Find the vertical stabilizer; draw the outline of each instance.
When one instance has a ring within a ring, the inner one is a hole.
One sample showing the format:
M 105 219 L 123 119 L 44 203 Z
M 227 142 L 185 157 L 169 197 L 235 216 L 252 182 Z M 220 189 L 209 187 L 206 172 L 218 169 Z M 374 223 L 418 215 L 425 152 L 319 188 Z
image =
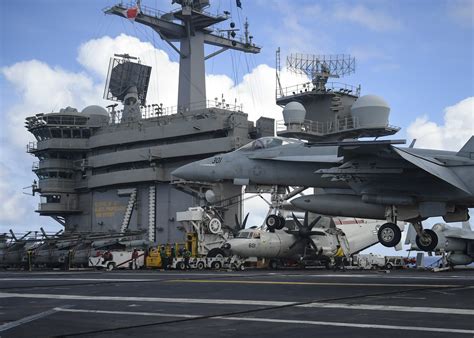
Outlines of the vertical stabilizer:
M 474 136 L 471 136 L 471 137 L 467 142 L 460 150 L 460 151 L 455 155 L 465 157 L 472 159 L 474 159 Z

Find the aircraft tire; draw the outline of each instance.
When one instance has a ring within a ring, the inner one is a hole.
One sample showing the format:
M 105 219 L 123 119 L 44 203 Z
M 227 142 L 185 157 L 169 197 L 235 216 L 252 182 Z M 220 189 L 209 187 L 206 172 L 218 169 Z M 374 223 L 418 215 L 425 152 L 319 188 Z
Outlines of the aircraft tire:
M 436 247 L 438 243 L 438 237 L 435 232 L 429 229 L 425 229 L 424 232 L 428 235 L 429 239 L 428 241 L 422 241 L 420 237 L 417 235 L 415 241 L 416 239 L 416 244 L 421 250 L 429 252 L 429 251 L 433 251 Z
M 280 230 L 284 228 L 285 224 L 285 220 L 282 216 L 278 216 L 279 222 L 275 225 L 275 229 Z
M 266 218 L 265 223 L 269 230 L 271 230 L 278 229 L 280 222 L 280 217 L 277 215 L 271 214 L 273 215 L 270 215 Z
M 390 222 L 382 225 L 378 231 L 377 235 L 379 241 L 383 246 L 388 247 L 394 247 L 400 242 L 401 238 L 401 231 L 399 227 L 395 224 Z

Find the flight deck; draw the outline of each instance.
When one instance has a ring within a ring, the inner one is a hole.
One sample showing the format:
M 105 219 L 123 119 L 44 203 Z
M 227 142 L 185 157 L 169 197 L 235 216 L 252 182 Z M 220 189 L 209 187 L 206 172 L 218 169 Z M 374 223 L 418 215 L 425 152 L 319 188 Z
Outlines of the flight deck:
M 0 337 L 112 337 L 166 337 L 171 336 L 210 337 L 269 337 L 308 336 L 329 337 L 445 337 L 472 337 L 474 333 L 474 275 L 471 270 L 458 270 L 442 273 L 402 270 L 385 273 L 377 271 L 362 271 L 280 270 L 275 272 L 252 270 L 238 272 L 218 271 L 155 271 L 124 272 L 4 272 L 0 274 Z

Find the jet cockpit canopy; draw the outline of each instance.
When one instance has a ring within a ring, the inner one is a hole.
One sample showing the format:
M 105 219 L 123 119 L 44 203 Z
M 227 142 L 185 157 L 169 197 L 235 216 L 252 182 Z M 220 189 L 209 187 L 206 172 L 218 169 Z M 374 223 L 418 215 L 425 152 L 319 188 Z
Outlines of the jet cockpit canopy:
M 251 151 L 263 149 L 268 149 L 285 145 L 292 144 L 300 144 L 304 142 L 299 140 L 294 139 L 290 139 L 281 137 L 262 137 L 245 145 L 238 149 L 240 151 Z

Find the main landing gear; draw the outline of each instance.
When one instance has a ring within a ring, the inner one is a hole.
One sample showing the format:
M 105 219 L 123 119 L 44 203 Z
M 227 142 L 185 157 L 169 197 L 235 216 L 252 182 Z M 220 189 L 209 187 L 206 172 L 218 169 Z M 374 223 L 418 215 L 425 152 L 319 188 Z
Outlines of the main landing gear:
M 397 224 L 397 211 L 396 206 L 390 206 L 386 208 L 385 214 L 387 222 L 380 227 L 378 231 L 378 239 L 381 244 L 387 247 L 394 247 L 400 242 L 401 238 L 401 231 Z
M 378 238 L 381 244 L 387 247 L 394 247 L 401 241 L 401 231 L 397 224 L 397 210 L 396 206 L 389 206 L 386 210 L 386 216 L 387 222 L 380 227 L 378 231 Z M 417 234 L 416 239 L 416 243 L 419 248 L 424 251 L 433 251 L 436 247 L 438 243 L 438 237 L 434 231 L 427 229 L 423 229 L 421 221 L 416 221 L 412 223 Z

